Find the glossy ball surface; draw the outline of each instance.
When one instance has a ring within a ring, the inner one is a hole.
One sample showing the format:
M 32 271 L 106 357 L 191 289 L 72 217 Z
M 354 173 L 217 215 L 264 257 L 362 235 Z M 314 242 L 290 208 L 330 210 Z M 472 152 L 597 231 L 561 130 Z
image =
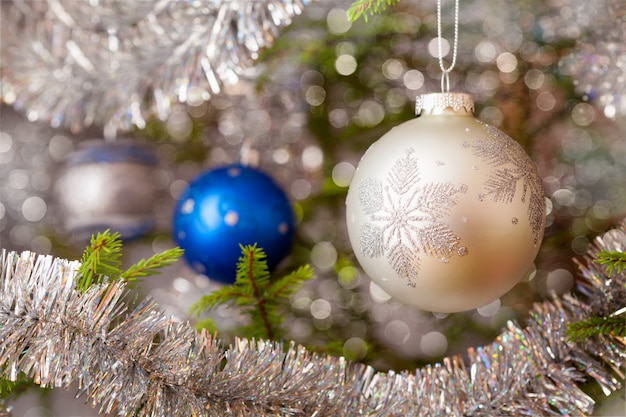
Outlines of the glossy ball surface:
M 236 275 L 236 266 L 241 254 L 240 245 L 256 244 L 265 251 L 270 269 L 276 266 L 288 253 L 291 247 L 295 228 L 293 210 L 284 192 L 268 175 L 254 168 L 238 164 L 233 164 L 204 172 L 194 179 L 183 192 L 178 201 L 173 215 L 173 237 L 177 244 L 185 250 L 184 257 L 192 268 L 211 279 L 224 283 L 234 283 Z
M 476 119 L 456 96 L 444 97 L 441 107 L 393 128 L 370 147 L 361 159 L 348 191 L 346 212 L 349 237 L 356 256 L 365 272 L 384 290 L 394 298 L 424 310 L 444 313 L 464 311 L 483 306 L 503 295 L 519 282 L 531 266 L 540 246 L 545 227 L 545 198 L 541 180 L 532 161 L 519 144 L 499 130 Z M 447 107 L 460 101 L 456 109 Z

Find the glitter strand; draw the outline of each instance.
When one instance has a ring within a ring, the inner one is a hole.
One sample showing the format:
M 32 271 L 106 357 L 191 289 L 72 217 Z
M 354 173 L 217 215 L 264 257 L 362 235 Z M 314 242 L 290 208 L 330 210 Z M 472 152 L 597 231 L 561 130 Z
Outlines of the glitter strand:
M 608 279 L 602 266 L 589 262 L 598 249 L 622 250 L 626 244 L 626 226 L 625 222 L 598 238 L 588 252 L 585 263 L 578 261 L 583 277 L 580 288 L 587 297 L 587 302 L 568 294 L 535 305 L 524 328 L 511 321 L 491 345 L 467 349 L 467 366 L 461 356 L 449 357 L 438 363 L 410 372 L 375 372 L 373 368 L 337 357 L 317 355 L 292 342 L 287 346 L 275 342 L 238 339 L 229 348 L 204 333 L 197 333 L 188 322 L 177 322 L 162 312 L 154 302 L 146 300 L 129 312 L 123 300 L 127 291 L 123 283 L 91 287 L 84 295 L 74 290 L 75 276 L 79 263 L 26 252 L 20 254 L 3 250 L 0 259 L 0 341 L 0 365 L 8 379 L 15 379 L 18 372 L 24 372 L 41 386 L 69 388 L 72 383 L 78 382 L 79 392 L 104 414 L 131 416 L 169 415 L 174 416 L 271 415 L 332 416 L 379 415 L 384 416 L 417 415 L 480 416 L 529 415 L 585 415 L 593 412 L 594 401 L 577 384 L 588 378 L 595 380 L 606 395 L 621 388 L 626 360 L 626 344 L 618 337 L 596 336 L 576 345 L 565 338 L 567 324 L 594 315 L 615 312 L 625 306 L 626 273 L 622 272 Z M 8 415 L 4 406 L 0 415 Z
M 54 127 L 66 126 L 76 132 L 93 124 L 104 126 L 105 136 L 114 137 L 117 131 L 128 131 L 136 127 L 143 129 L 151 116 L 166 121 L 177 102 L 198 106 L 220 92 L 224 86 L 235 84 L 253 64 L 263 49 L 273 44 L 281 28 L 291 23 L 293 17 L 300 14 L 309 0 L 260 0 L 256 1 L 212 0 L 183 1 L 175 0 L 148 0 L 132 6 L 116 0 L 103 0 L 96 2 L 65 0 L 32 1 L 15 0 L 1 2 L 0 24 L 2 73 L 2 100 L 25 112 L 29 121 L 48 121 Z

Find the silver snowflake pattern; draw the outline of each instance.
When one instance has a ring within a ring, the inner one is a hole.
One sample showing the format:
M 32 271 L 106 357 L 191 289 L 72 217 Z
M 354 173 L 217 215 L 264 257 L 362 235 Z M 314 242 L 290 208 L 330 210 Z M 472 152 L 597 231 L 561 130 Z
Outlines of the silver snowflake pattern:
M 414 286 L 420 270 L 420 253 L 438 258 L 445 264 L 453 255 L 464 256 L 469 252 L 465 246 L 460 246 L 460 239 L 443 220 L 453 206 L 457 204 L 456 194 L 466 192 L 467 185 L 455 185 L 450 182 L 439 183 L 431 182 L 422 184 L 418 161 L 413 149 L 409 148 L 402 157 L 397 160 L 384 181 L 373 178 L 364 178 L 359 183 L 359 196 L 360 206 L 372 222 L 363 224 L 360 230 L 361 254 L 370 258 L 386 257 L 390 265 L 398 275 L 406 279 L 409 286 Z
M 519 144 L 511 139 L 500 130 L 483 122 L 479 122 L 493 140 L 478 140 L 466 145 L 471 147 L 475 156 L 479 157 L 486 163 L 495 169 L 489 176 L 485 183 L 485 192 L 478 195 L 479 200 L 483 201 L 485 197 L 490 197 L 493 202 L 509 204 L 515 199 L 519 181 L 522 183 L 521 201 L 525 203 L 528 199 L 527 217 L 534 236 L 534 243 L 537 245 L 541 231 L 545 214 L 545 203 L 544 192 L 535 167 L 530 159 Z

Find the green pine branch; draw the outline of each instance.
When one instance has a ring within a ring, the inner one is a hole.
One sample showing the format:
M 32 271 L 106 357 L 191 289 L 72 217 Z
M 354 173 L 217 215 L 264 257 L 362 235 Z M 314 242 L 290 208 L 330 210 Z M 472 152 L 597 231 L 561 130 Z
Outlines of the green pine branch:
M 312 277 L 313 271 L 309 265 L 305 265 L 300 267 L 286 276 L 274 282 L 268 289 L 268 295 L 272 298 L 287 298 L 297 290 L 300 285 Z
M 579 342 L 587 338 L 599 335 L 608 335 L 626 338 L 626 319 L 622 313 L 605 317 L 591 317 L 581 321 L 572 323 L 568 327 L 566 334 L 570 341 L 575 342 Z M 592 262 L 606 266 L 606 271 L 609 278 L 612 276 L 613 272 L 621 273 L 626 267 L 626 253 L 619 251 L 611 251 L 603 250 L 596 254 L 596 259 Z
M 252 294 L 247 293 L 245 289 L 235 285 L 229 285 L 231 286 L 226 286 L 202 297 L 190 307 L 190 314 L 193 315 L 198 316 L 207 310 L 210 310 L 221 304 L 230 304 L 243 306 L 254 302 L 254 298 Z
M 77 281 L 76 287 L 79 291 L 84 292 L 90 287 L 95 284 L 100 284 L 104 282 L 108 279 L 113 279 L 121 274 L 120 265 L 121 265 L 122 243 L 118 232 L 111 233 L 108 229 L 103 232 L 91 237 L 90 243 L 84 251 L 81 260 L 81 265 L 78 272 L 79 277 Z
M 369 15 L 373 15 L 377 13 L 381 13 L 389 6 L 395 5 L 400 0 L 355 0 L 347 11 L 348 19 L 353 22 L 357 20 L 362 16 L 367 23 Z
M 131 283 L 137 282 L 140 278 L 157 273 L 157 269 L 172 264 L 183 254 L 183 250 L 177 247 L 168 249 L 149 258 L 141 260 L 124 271 L 120 270 L 122 251 L 122 245 L 120 233 L 107 230 L 91 237 L 89 245 L 85 248 L 81 260 L 81 265 L 78 270 L 76 287 L 79 291 L 84 292 L 93 285 L 122 280 Z M 12 381 L 0 377 L 0 398 L 6 398 L 12 395 L 16 395 L 35 384 L 23 374 L 19 374 L 17 381 Z
M 239 307 L 250 319 L 250 323 L 241 329 L 238 335 L 248 338 L 264 338 L 272 340 L 280 339 L 283 333 L 281 327 L 283 318 L 279 311 L 279 307 L 282 301 L 299 288 L 302 283 L 313 277 L 313 269 L 307 265 L 301 267 L 284 277 L 277 280 L 272 280 L 270 274 L 264 251 L 255 245 L 241 246 L 242 253 L 237 265 L 235 283 L 224 287 L 204 296 L 191 307 L 190 313 L 197 316 L 208 310 L 213 309 L 218 305 L 227 304 Z
M 5 377 L 0 378 L 0 398 L 6 398 L 18 396 L 22 392 L 30 388 L 35 386 L 32 380 L 28 379 L 23 373 L 19 373 L 16 381 L 11 381 L 4 378 Z M 4 371 L 3 374 L 7 374 Z
M 184 252 L 181 248 L 175 247 L 156 254 L 147 259 L 142 259 L 125 270 L 121 270 L 122 243 L 120 234 L 116 232 L 112 233 L 108 230 L 91 237 L 90 243 L 84 251 L 81 260 L 76 287 L 79 291 L 84 292 L 92 285 L 121 280 L 130 283 L 136 283 L 143 277 L 156 274 L 158 269 L 174 263 Z
M 147 259 L 142 259 L 138 262 L 130 267 L 119 275 L 120 279 L 130 283 L 137 282 L 142 277 L 156 274 L 158 269 L 169 265 L 177 261 L 183 254 L 184 250 L 178 247 L 174 247 L 166 250 L 160 253 L 158 253 Z
M 626 320 L 623 315 L 614 315 L 616 316 L 600 317 L 592 317 L 578 322 L 570 323 L 566 332 L 566 336 L 573 342 L 579 342 L 590 337 L 598 335 L 608 335 L 622 337 L 626 337 Z
M 237 275 L 242 282 L 248 282 L 251 286 L 258 310 L 258 314 L 250 314 L 253 321 L 251 325 L 254 330 L 258 329 L 261 323 L 265 331 L 268 339 L 274 339 L 274 329 L 276 321 L 269 317 L 271 312 L 263 294 L 262 289 L 269 283 L 270 275 L 265 253 L 261 250 L 256 250 L 256 244 L 252 247 L 248 247 L 248 250 L 242 249 L 243 253 L 237 268 Z M 250 312 L 255 310 L 249 310 Z
M 609 279 L 615 270 L 619 275 L 626 267 L 626 253 L 618 251 L 608 251 L 604 250 L 596 255 L 598 257 L 593 261 L 596 263 L 606 265 L 606 269 Z

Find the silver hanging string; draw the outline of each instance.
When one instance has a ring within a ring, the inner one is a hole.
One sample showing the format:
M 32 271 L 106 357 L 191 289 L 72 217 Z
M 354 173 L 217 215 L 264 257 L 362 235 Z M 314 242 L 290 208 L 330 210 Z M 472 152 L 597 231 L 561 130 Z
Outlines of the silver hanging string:
M 441 0 L 437 0 L 437 16 L 438 38 L 438 55 L 439 65 L 442 72 L 441 83 L 441 92 L 449 92 L 450 87 L 449 74 L 455 66 L 456 62 L 458 42 L 459 9 L 459 0 L 455 0 L 454 34 L 452 61 L 448 68 L 445 67 L 443 60 L 442 45 L 441 12 Z

